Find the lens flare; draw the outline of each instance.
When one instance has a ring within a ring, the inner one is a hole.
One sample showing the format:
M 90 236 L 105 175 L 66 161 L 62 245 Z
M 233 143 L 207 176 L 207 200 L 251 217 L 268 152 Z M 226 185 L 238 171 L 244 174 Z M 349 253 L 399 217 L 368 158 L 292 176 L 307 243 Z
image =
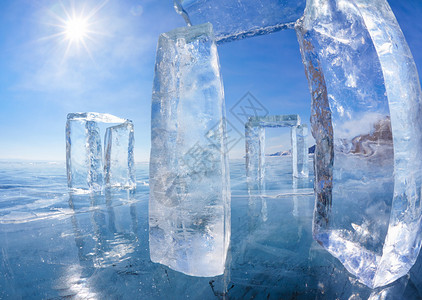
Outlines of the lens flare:
M 70 57 L 81 54 L 80 49 L 84 49 L 86 54 L 93 60 L 93 56 L 89 47 L 98 42 L 98 37 L 105 34 L 104 33 L 101 27 L 101 18 L 98 13 L 106 4 L 109 0 L 103 0 L 89 10 L 86 3 L 83 3 L 77 6 L 74 1 L 70 0 L 69 5 L 65 5 L 63 2 L 58 2 L 48 10 L 48 14 L 53 20 L 45 23 L 57 29 L 53 34 L 41 38 L 40 40 L 55 39 L 58 41 L 57 45 L 59 49 L 64 45 L 64 50 L 63 61 Z

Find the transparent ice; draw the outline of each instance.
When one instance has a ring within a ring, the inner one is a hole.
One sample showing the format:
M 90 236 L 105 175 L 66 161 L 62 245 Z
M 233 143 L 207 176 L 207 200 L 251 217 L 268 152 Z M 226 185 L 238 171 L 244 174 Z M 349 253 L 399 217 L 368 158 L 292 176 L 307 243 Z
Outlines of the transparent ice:
M 133 125 L 130 121 L 125 123 L 107 128 L 106 130 L 105 139 L 105 185 L 109 187 L 113 187 L 134 188 L 136 184 L 135 178 L 134 157 L 133 147 L 134 139 L 134 132 Z
M 131 121 L 107 114 L 89 112 L 87 113 L 71 113 L 67 115 L 66 132 L 66 157 L 68 186 L 73 189 L 77 189 L 97 191 L 102 190 L 105 186 L 116 186 L 128 188 L 134 188 L 136 184 L 134 176 L 133 151 L 133 145 L 134 141 L 133 132 L 133 126 Z M 107 129 L 106 143 L 105 148 L 105 162 L 103 157 L 101 136 L 103 132 L 102 128 L 111 125 L 116 125 Z
M 421 91 L 418 75 L 412 56 L 398 24 L 386 0 L 307 0 L 303 17 L 296 21 L 300 16 L 299 9 L 305 2 L 281 1 L 270 2 L 258 1 L 209 1 L 181 0 L 175 2 L 176 10 L 190 23 L 211 21 L 216 29 L 217 39 L 222 42 L 291 27 L 288 22 L 294 22 L 312 98 L 311 111 L 311 131 L 316 141 L 315 158 L 315 185 L 316 199 L 313 226 L 314 238 L 332 254 L 340 260 L 346 268 L 362 282 L 370 287 L 377 287 L 389 284 L 407 273 L 414 263 L 420 250 L 422 234 L 421 193 L 422 150 Z M 256 160 L 248 160 L 248 168 L 258 180 L 263 176 L 262 166 L 265 158 L 260 145 L 265 139 L 263 128 L 248 126 L 246 137 L 257 142 L 247 146 L 247 150 Z
M 154 81 L 153 85 L 150 171 L 149 236 L 151 261 L 166 265 L 175 270 L 192 276 L 214 276 L 223 274 L 230 237 L 230 183 L 225 134 L 226 134 L 224 96 L 217 51 L 211 24 L 180 28 L 160 35 L 157 50 Z
M 0 230 L 1 249 L 0 254 L 0 299 L 139 299 L 266 299 L 270 293 L 270 299 L 369 299 L 391 299 L 420 300 L 422 296 L 422 255 L 410 274 L 384 288 L 372 290 L 357 282 L 338 261 L 312 239 L 313 194 L 303 194 L 303 188 L 312 188 L 311 180 L 304 187 L 298 178 L 297 191 L 292 191 L 291 157 L 266 157 L 280 162 L 271 165 L 274 169 L 272 180 L 279 182 L 279 190 L 291 193 L 280 197 L 255 196 L 247 197 L 244 160 L 231 160 L 230 166 L 232 193 L 232 236 L 224 275 L 211 278 L 187 276 L 159 264 L 151 263 L 148 242 L 148 185 L 138 184 L 135 192 L 111 188 L 102 193 L 90 193 L 84 194 L 66 193 L 66 182 L 62 177 L 64 164 L 47 162 L 0 162 Z M 138 182 L 148 182 L 148 164 L 137 163 L 136 173 Z
M 309 152 L 307 136 L 308 138 L 308 126 L 305 124 L 300 124 L 302 125 L 295 126 L 291 128 L 292 157 L 293 161 L 292 163 L 293 171 L 293 176 L 299 178 L 305 178 L 309 176 L 308 155 Z
M 292 163 L 293 177 L 308 177 L 308 157 L 307 134 L 307 125 L 300 125 L 301 121 L 299 115 L 273 115 L 275 116 L 255 117 L 250 117 L 248 122 L 245 125 L 246 159 L 247 177 L 250 184 L 256 183 L 258 188 L 262 186 L 265 174 L 265 128 L 290 127 L 291 131 Z
M 287 28 L 292 28 L 295 21 L 303 15 L 306 0 L 280 0 L 276 1 L 270 0 L 205 0 L 201 1 L 193 0 L 175 0 L 175 8 L 185 19 L 188 24 L 198 25 L 207 22 L 212 23 L 217 41 L 220 42 L 230 41 L 252 36 L 265 34 Z
M 316 1 L 312 0 L 307 3 L 304 17 L 295 25 L 312 97 L 312 132 L 316 140 L 315 163 L 315 177 L 316 201 L 313 233 L 316 240 L 343 263 L 347 270 L 368 286 L 377 287 L 389 284 L 407 273 L 414 263 L 419 252 L 421 243 L 421 154 L 422 149 L 421 122 L 421 91 L 417 72 L 412 56 L 391 9 L 385 0 L 358 0 L 350 1 L 330 0 Z

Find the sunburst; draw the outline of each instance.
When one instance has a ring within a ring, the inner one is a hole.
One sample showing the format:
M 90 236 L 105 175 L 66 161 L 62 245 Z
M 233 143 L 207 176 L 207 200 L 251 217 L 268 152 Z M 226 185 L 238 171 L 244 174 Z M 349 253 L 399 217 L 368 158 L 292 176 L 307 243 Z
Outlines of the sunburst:
M 89 26 L 90 28 L 89 23 L 87 19 L 85 18 L 79 17 L 75 17 L 67 20 L 65 24 L 64 33 L 66 39 L 71 43 L 84 43 L 86 37 L 87 38 L 90 31 Z
M 79 51 L 82 46 L 92 60 L 93 59 L 91 51 L 89 46 L 89 42 L 95 42 L 96 37 L 97 37 L 103 33 L 95 29 L 99 26 L 96 26 L 99 20 L 98 13 L 107 2 L 107 0 L 100 3 L 92 9 L 87 10 L 85 6 L 80 7 L 76 7 L 74 2 L 72 0 L 67 7 L 63 3 L 59 4 L 61 8 L 60 12 L 54 11 L 56 12 L 49 11 L 55 20 L 51 25 L 58 29 L 55 33 L 44 38 L 55 38 L 59 40 L 57 41 L 65 46 L 64 59 L 68 57 L 73 50 Z

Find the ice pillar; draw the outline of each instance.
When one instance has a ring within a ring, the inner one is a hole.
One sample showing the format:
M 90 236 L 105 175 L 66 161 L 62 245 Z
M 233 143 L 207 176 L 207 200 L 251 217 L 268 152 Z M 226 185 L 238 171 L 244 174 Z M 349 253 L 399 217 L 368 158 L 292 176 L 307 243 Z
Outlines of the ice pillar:
M 105 135 L 105 160 L 104 164 L 105 178 L 105 183 L 107 187 L 119 187 L 132 189 L 136 187 L 134 161 L 134 131 L 132 122 L 125 122 L 125 123 L 107 128 Z
M 421 243 L 421 160 L 422 154 L 421 91 L 417 72 L 412 56 L 392 11 L 385 0 L 356 0 L 352 1 L 328 0 L 318 1 L 310 0 L 307 4 L 303 18 L 297 22 L 296 29 L 312 97 L 311 131 L 316 140 L 315 161 L 315 180 L 316 198 L 313 233 L 316 240 L 342 262 L 344 266 L 362 282 L 371 287 L 379 287 L 390 283 L 407 273 L 414 263 L 419 252 Z
M 246 154 L 246 166 L 247 180 L 249 181 L 249 185 L 253 188 L 262 187 L 264 177 L 265 173 L 265 128 L 260 126 L 254 126 L 251 122 L 247 122 L 245 126 Z M 255 183 L 258 185 L 255 187 Z
M 150 255 L 152 261 L 164 264 L 175 270 L 194 276 L 214 276 L 223 274 L 230 237 L 230 185 L 225 133 L 226 135 L 224 96 L 217 51 L 211 24 L 207 23 L 202 25 L 180 28 L 160 35 L 158 42 L 152 100 L 150 179 L 149 225 Z
M 300 178 L 305 178 L 309 176 L 308 161 L 308 144 L 307 142 L 308 128 L 306 124 L 304 124 L 291 128 L 291 135 L 292 155 L 292 159 L 293 177 Z
M 67 167 L 68 187 L 75 189 L 80 189 L 101 190 L 103 183 L 103 171 L 102 146 L 99 126 L 96 121 L 88 120 L 85 118 L 75 118 L 71 114 L 66 124 L 66 141 Z

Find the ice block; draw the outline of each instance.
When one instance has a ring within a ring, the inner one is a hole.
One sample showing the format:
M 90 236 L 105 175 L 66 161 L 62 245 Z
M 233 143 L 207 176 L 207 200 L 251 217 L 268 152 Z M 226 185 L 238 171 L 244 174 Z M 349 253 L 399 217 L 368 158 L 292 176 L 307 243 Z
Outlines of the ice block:
M 230 237 L 230 183 L 226 142 L 226 130 L 223 85 L 221 79 L 217 50 L 211 24 L 205 24 L 181 28 L 160 35 L 158 43 L 152 96 L 150 178 L 149 226 L 150 256 L 152 261 L 163 264 L 175 270 L 189 275 L 206 277 L 223 274 Z
M 292 159 L 293 177 L 298 178 L 305 178 L 309 176 L 308 157 L 308 144 L 307 140 L 308 132 L 308 128 L 306 124 L 300 124 L 302 125 L 295 126 L 291 128 L 291 138 L 292 152 L 296 151 L 292 155 Z
M 222 42 L 230 41 L 247 37 L 265 34 L 288 28 L 293 28 L 294 22 L 300 18 L 303 14 L 306 2 L 305 0 L 279 0 L 275 1 L 271 0 L 174 0 L 175 10 L 184 17 L 185 21 L 189 24 L 197 25 L 207 22 L 212 23 L 217 41 Z
M 108 114 L 88 112 L 89 113 L 71 113 L 67 115 L 66 132 L 66 159 L 68 184 L 69 188 L 82 190 L 101 191 L 104 187 L 104 178 L 109 186 L 111 178 L 113 178 L 113 186 L 123 186 L 135 188 L 134 174 L 133 151 L 133 126 L 131 121 Z M 110 137 L 108 141 L 105 153 L 108 159 L 104 166 L 101 137 L 103 133 L 102 128 L 115 125 L 108 130 Z M 110 176 L 110 171 L 114 171 L 118 172 L 127 172 L 127 179 Z M 129 126 L 131 129 L 126 136 L 120 135 L 124 126 Z M 117 164 L 122 164 L 125 160 L 129 162 L 125 166 L 125 171 L 121 168 L 117 171 Z
M 246 158 L 246 169 L 249 186 L 254 187 L 263 188 L 265 172 L 265 128 L 291 127 L 292 166 L 292 171 L 293 177 L 308 177 L 308 158 L 307 135 L 307 125 L 304 124 L 300 125 L 301 121 L 299 115 L 270 115 L 272 116 L 250 117 L 245 126 Z
M 107 128 L 105 136 L 105 156 L 104 167 L 105 185 L 109 187 L 116 187 L 132 189 L 136 187 L 134 160 L 134 130 L 132 122 L 126 122 L 125 123 Z
M 310 0 L 307 4 L 304 17 L 297 22 L 296 29 L 312 97 L 312 111 L 311 115 L 312 133 L 316 141 L 315 160 L 315 178 L 316 199 L 313 230 L 314 238 L 343 263 L 347 270 L 368 286 L 374 288 L 389 284 L 407 273 L 414 263 L 420 250 L 421 240 L 421 159 L 422 155 L 421 90 L 417 72 L 412 56 L 391 9 L 385 0 L 364 0 L 344 1 L 330 0 L 316 1 Z

